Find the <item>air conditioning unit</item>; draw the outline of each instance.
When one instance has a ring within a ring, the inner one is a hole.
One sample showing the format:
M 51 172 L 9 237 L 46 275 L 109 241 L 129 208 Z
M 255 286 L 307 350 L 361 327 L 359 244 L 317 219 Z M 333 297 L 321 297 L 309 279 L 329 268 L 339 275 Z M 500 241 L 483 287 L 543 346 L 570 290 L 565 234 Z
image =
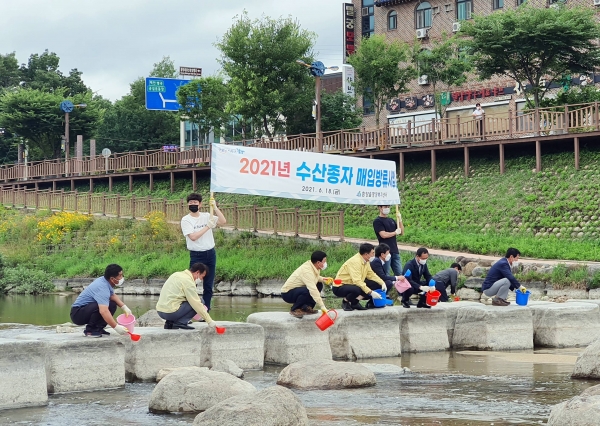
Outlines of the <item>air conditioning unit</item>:
M 461 23 L 459 22 L 454 22 L 452 25 L 452 32 L 456 32 L 460 31 Z
M 428 85 L 428 79 L 427 75 L 421 75 L 418 79 L 417 81 L 419 85 Z
M 417 39 L 422 39 L 427 37 L 427 29 L 423 28 L 424 29 L 417 29 L 416 31 L 416 35 Z
M 364 7 L 362 8 L 361 9 L 361 15 L 364 16 L 369 16 L 369 9 L 368 7 Z
M 594 7 L 595 6 L 600 6 L 600 0 L 593 0 Z

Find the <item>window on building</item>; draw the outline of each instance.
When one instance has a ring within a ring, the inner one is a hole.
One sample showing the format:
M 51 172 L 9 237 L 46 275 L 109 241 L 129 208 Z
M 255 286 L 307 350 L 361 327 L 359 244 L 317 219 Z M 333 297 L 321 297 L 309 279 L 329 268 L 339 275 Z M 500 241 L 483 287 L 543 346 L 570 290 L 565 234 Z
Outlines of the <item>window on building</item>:
M 369 37 L 374 34 L 374 28 L 375 24 L 374 15 L 374 0 L 362 0 L 361 17 L 361 21 L 362 37 Z
M 504 0 L 492 0 L 492 5 L 494 10 L 503 8 L 504 6 Z
M 397 12 L 395 11 L 391 11 L 388 15 L 388 30 L 396 30 L 397 28 Z
M 432 9 L 430 3 L 426 2 L 422 2 L 416 7 L 415 13 L 416 29 L 430 28 L 432 24 Z
M 457 20 L 459 21 L 471 19 L 471 15 L 473 11 L 473 5 L 472 0 L 457 0 Z
M 519 6 L 526 3 L 526 0 L 516 0 L 517 7 L 518 6 Z

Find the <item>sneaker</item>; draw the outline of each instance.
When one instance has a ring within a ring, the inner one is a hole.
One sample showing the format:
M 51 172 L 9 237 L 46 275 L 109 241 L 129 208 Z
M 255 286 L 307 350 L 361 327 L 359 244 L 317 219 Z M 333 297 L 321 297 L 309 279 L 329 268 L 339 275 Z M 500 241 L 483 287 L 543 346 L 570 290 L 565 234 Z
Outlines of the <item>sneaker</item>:
M 352 311 L 354 310 L 349 301 L 343 300 L 342 303 L 342 309 L 345 311 Z
M 375 307 L 374 302 L 371 300 L 369 300 L 366 304 L 366 309 L 374 309 Z
M 102 337 L 102 336 L 101 332 L 97 331 L 84 331 L 84 336 L 87 337 L 98 338 Z
M 431 309 L 431 306 L 428 305 L 424 303 L 418 303 L 417 306 L 417 308 L 420 308 Z
M 109 335 L 111 334 L 107 331 L 103 329 L 101 330 L 100 331 L 101 335 Z
M 358 302 L 354 303 L 356 304 L 351 304 L 352 309 L 357 310 L 364 310 L 368 309 L 364 307 Z
M 171 321 L 165 321 L 164 325 L 164 329 L 173 329 L 173 322 Z
M 405 308 L 409 308 L 410 310 L 411 305 L 412 304 L 407 301 L 402 301 L 402 306 Z
M 300 309 L 295 309 L 297 310 L 290 311 L 290 315 L 291 315 L 297 318 L 301 319 L 306 313 Z
M 320 311 L 315 310 L 311 307 L 308 306 L 304 308 L 303 311 L 305 315 L 313 315 L 318 313 Z
M 508 306 L 510 303 L 500 298 L 494 298 L 492 301 L 492 305 L 495 306 Z

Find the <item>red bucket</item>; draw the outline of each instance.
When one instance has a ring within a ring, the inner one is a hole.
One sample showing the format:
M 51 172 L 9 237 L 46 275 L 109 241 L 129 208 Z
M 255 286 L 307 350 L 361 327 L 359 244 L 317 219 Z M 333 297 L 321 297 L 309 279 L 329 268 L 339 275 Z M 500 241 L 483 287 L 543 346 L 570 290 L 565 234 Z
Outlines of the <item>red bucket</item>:
M 427 292 L 426 299 L 426 304 L 430 306 L 436 306 L 438 302 L 441 295 L 440 291 L 435 290 Z
M 337 312 L 333 309 L 327 312 L 327 314 L 323 313 L 315 322 L 317 326 L 321 331 L 325 331 L 328 328 L 334 324 L 334 322 L 337 317 Z M 332 319 L 329 315 L 329 312 L 333 312 L 335 315 Z

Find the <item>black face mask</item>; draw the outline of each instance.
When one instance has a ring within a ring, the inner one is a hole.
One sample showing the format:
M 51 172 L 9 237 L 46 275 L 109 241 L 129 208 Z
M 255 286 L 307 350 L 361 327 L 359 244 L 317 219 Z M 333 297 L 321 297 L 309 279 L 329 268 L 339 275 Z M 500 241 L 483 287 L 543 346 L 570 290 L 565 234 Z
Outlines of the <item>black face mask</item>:
M 189 205 L 188 207 L 191 212 L 195 213 L 199 211 L 199 206 L 197 205 Z

